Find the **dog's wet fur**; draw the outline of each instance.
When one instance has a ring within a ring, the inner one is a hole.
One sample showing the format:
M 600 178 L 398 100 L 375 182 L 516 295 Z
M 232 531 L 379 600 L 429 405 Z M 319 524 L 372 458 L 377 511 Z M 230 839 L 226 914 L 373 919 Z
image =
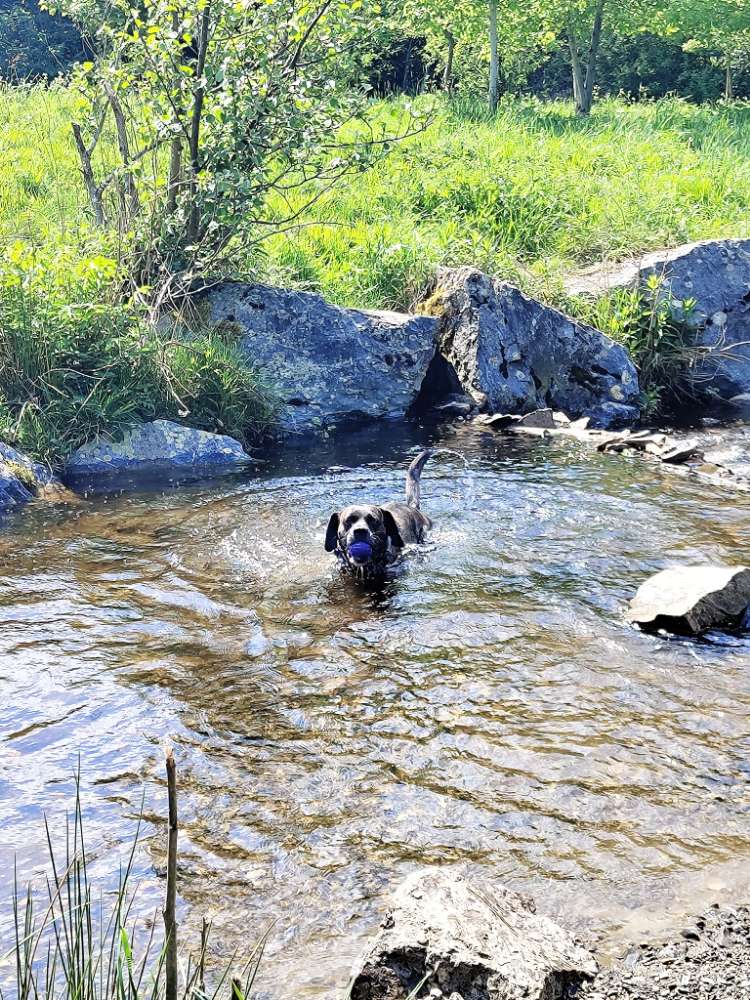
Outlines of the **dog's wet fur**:
M 406 476 L 406 502 L 389 502 L 383 505 L 352 505 L 332 514 L 327 527 L 325 542 L 326 551 L 335 553 L 340 560 L 343 568 L 362 581 L 383 577 L 388 567 L 397 561 L 404 546 L 421 542 L 432 522 L 420 509 L 421 492 L 420 487 L 421 472 L 432 451 L 426 449 L 409 466 Z M 367 542 L 371 549 L 371 555 L 365 560 L 355 559 L 350 552 L 350 546 L 356 542 Z

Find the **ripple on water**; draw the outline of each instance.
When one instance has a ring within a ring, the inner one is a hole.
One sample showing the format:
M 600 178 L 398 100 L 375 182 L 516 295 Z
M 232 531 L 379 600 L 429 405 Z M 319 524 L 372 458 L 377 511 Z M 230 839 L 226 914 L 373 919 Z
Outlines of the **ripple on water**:
M 41 810 L 59 820 L 71 799 L 80 754 L 96 876 L 108 880 L 133 831 L 144 793 L 147 838 L 136 859 L 144 913 L 155 907 L 163 887 L 162 741 L 178 747 L 181 794 L 181 893 L 185 933 L 195 935 L 205 910 L 213 916 L 225 952 L 277 918 L 265 976 L 271 997 L 328 997 L 376 920 L 385 889 L 416 864 L 473 865 L 483 878 L 512 880 L 578 928 L 629 926 L 640 907 L 689 908 L 702 893 L 736 890 L 750 859 L 750 726 L 750 641 L 741 635 L 668 642 L 638 633 L 623 623 L 623 604 L 645 576 L 674 562 L 742 561 L 750 548 L 750 497 L 716 493 L 637 462 L 592 455 L 576 444 L 502 440 L 467 429 L 446 432 L 442 443 L 468 456 L 470 468 L 444 454 L 429 464 L 424 477 L 425 507 L 437 523 L 428 544 L 380 595 L 360 593 L 338 577 L 321 544 L 330 511 L 363 496 L 376 502 L 401 494 L 404 466 L 423 437 L 416 429 L 351 436 L 285 455 L 250 477 L 95 500 L 75 513 L 37 510 L 13 521 L 0 540 L 0 737 L 0 894 L 8 898 L 14 853 L 23 879 L 42 867 Z

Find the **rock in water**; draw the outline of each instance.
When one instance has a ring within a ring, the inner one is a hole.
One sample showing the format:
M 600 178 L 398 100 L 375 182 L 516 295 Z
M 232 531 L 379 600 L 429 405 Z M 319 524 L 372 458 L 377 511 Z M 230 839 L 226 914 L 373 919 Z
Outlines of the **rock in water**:
M 25 503 L 48 488 L 56 486 L 58 482 L 47 467 L 30 460 L 27 456 L 10 446 L 0 442 L 0 510 Z
M 598 968 L 591 954 L 576 944 L 568 933 L 548 919 L 535 914 L 529 904 L 511 890 L 488 891 L 458 875 L 430 870 L 414 873 L 399 887 L 375 941 L 356 967 L 351 988 L 351 1000 L 405 1000 L 421 982 L 420 996 L 444 997 L 453 1000 L 551 1000 L 562 995 L 563 988 L 595 974 Z
M 217 471 L 239 467 L 252 461 L 239 442 L 230 437 L 183 426 L 166 420 L 156 420 L 129 429 L 118 443 L 100 438 L 81 447 L 69 458 L 64 471 L 65 477 L 71 479 L 95 476 L 112 476 L 134 473 L 184 472 L 196 469 Z
M 626 350 L 593 328 L 577 322 L 558 311 L 528 297 L 518 289 L 470 267 L 438 270 L 435 291 L 420 307 L 440 321 L 439 350 L 454 369 L 463 390 L 481 406 L 493 412 L 522 413 L 549 408 L 562 411 L 574 418 L 590 416 L 592 426 L 611 427 L 633 423 L 639 416 L 639 390 L 636 370 Z
M 522 416 L 518 422 L 518 426 L 540 429 L 553 429 L 556 427 L 553 411 L 547 407 L 546 409 L 536 410 Z
M 320 295 L 253 284 L 227 283 L 205 293 L 212 321 L 236 324 L 249 362 L 268 373 L 280 398 L 279 428 L 286 433 L 319 431 L 332 426 L 369 420 L 403 418 L 415 401 L 436 349 L 436 321 L 424 316 L 412 316 L 391 312 L 371 312 L 342 308 L 326 302 Z
M 637 259 L 618 264 L 601 264 L 571 277 L 565 284 L 569 294 L 596 297 L 609 291 L 629 287 L 645 286 L 649 279 L 656 278 L 661 282 L 661 293 L 670 295 L 678 313 L 684 301 L 691 300 L 696 304 L 686 319 L 696 330 L 695 345 L 717 350 L 699 364 L 697 373 L 708 379 L 698 383 L 698 387 L 724 401 L 750 392 L 750 238 L 702 241 L 652 253 Z
M 738 626 L 750 604 L 750 568 L 735 566 L 698 566 L 669 569 L 656 574 L 640 587 L 630 605 L 628 619 L 646 630 L 664 630 L 680 634 L 698 634 L 710 628 Z

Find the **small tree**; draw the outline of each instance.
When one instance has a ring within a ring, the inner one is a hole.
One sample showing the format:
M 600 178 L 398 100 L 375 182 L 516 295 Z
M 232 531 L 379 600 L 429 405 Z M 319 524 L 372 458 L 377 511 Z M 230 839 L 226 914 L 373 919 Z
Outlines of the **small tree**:
M 584 4 L 573 4 L 568 12 L 566 30 L 567 42 L 570 53 L 573 85 L 573 94 L 577 113 L 585 115 L 590 113 L 593 101 L 597 62 L 602 34 L 606 0 L 593 0 Z
M 411 29 L 425 36 L 430 50 L 442 65 L 442 88 L 450 93 L 454 85 L 457 55 L 465 70 L 467 62 L 474 61 L 479 65 L 486 81 L 488 106 L 491 112 L 496 111 L 502 88 L 510 76 L 525 77 L 534 67 L 533 53 L 541 54 L 554 36 L 548 30 L 534 3 L 525 3 L 520 0 L 406 0 L 404 7 L 400 5 L 393 17 L 401 20 L 404 13 Z
M 205 0 L 108 0 L 104 9 L 94 0 L 60 0 L 60 7 L 86 26 L 96 45 L 96 55 L 75 77 L 82 96 L 81 117 L 72 127 L 94 219 L 101 226 L 116 226 L 132 248 L 132 274 L 137 286 L 159 287 L 161 296 L 170 294 L 176 283 L 183 291 L 197 274 L 215 271 L 230 255 L 295 222 L 348 171 L 361 168 L 395 136 L 374 129 L 360 82 L 360 57 L 379 9 L 367 0 Z M 118 160 L 108 171 L 96 149 L 107 126 L 115 135 Z
M 746 0 L 670 0 L 665 11 L 664 21 L 665 33 L 680 35 L 683 40 L 683 47 L 688 51 L 704 51 L 710 54 L 715 62 L 723 68 L 725 81 L 724 96 L 728 101 L 734 97 L 734 74 L 750 62 L 750 3 Z
M 569 51 L 575 107 L 578 114 L 589 115 L 593 105 L 601 42 L 606 32 L 627 36 L 632 36 L 647 30 L 653 30 L 660 10 L 666 0 L 632 0 L 626 5 L 617 3 L 613 0 L 551 0 L 548 4 L 540 0 L 539 9 L 549 28 L 559 33 Z

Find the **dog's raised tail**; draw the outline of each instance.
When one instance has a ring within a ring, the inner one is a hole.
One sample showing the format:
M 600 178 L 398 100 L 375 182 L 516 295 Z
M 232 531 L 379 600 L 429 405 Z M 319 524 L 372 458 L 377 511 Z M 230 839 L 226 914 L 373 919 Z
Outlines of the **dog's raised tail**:
M 406 501 L 407 505 L 415 509 L 419 510 L 421 496 L 420 479 L 423 468 L 426 462 L 433 454 L 433 449 L 428 449 L 421 452 L 410 465 L 406 474 Z

